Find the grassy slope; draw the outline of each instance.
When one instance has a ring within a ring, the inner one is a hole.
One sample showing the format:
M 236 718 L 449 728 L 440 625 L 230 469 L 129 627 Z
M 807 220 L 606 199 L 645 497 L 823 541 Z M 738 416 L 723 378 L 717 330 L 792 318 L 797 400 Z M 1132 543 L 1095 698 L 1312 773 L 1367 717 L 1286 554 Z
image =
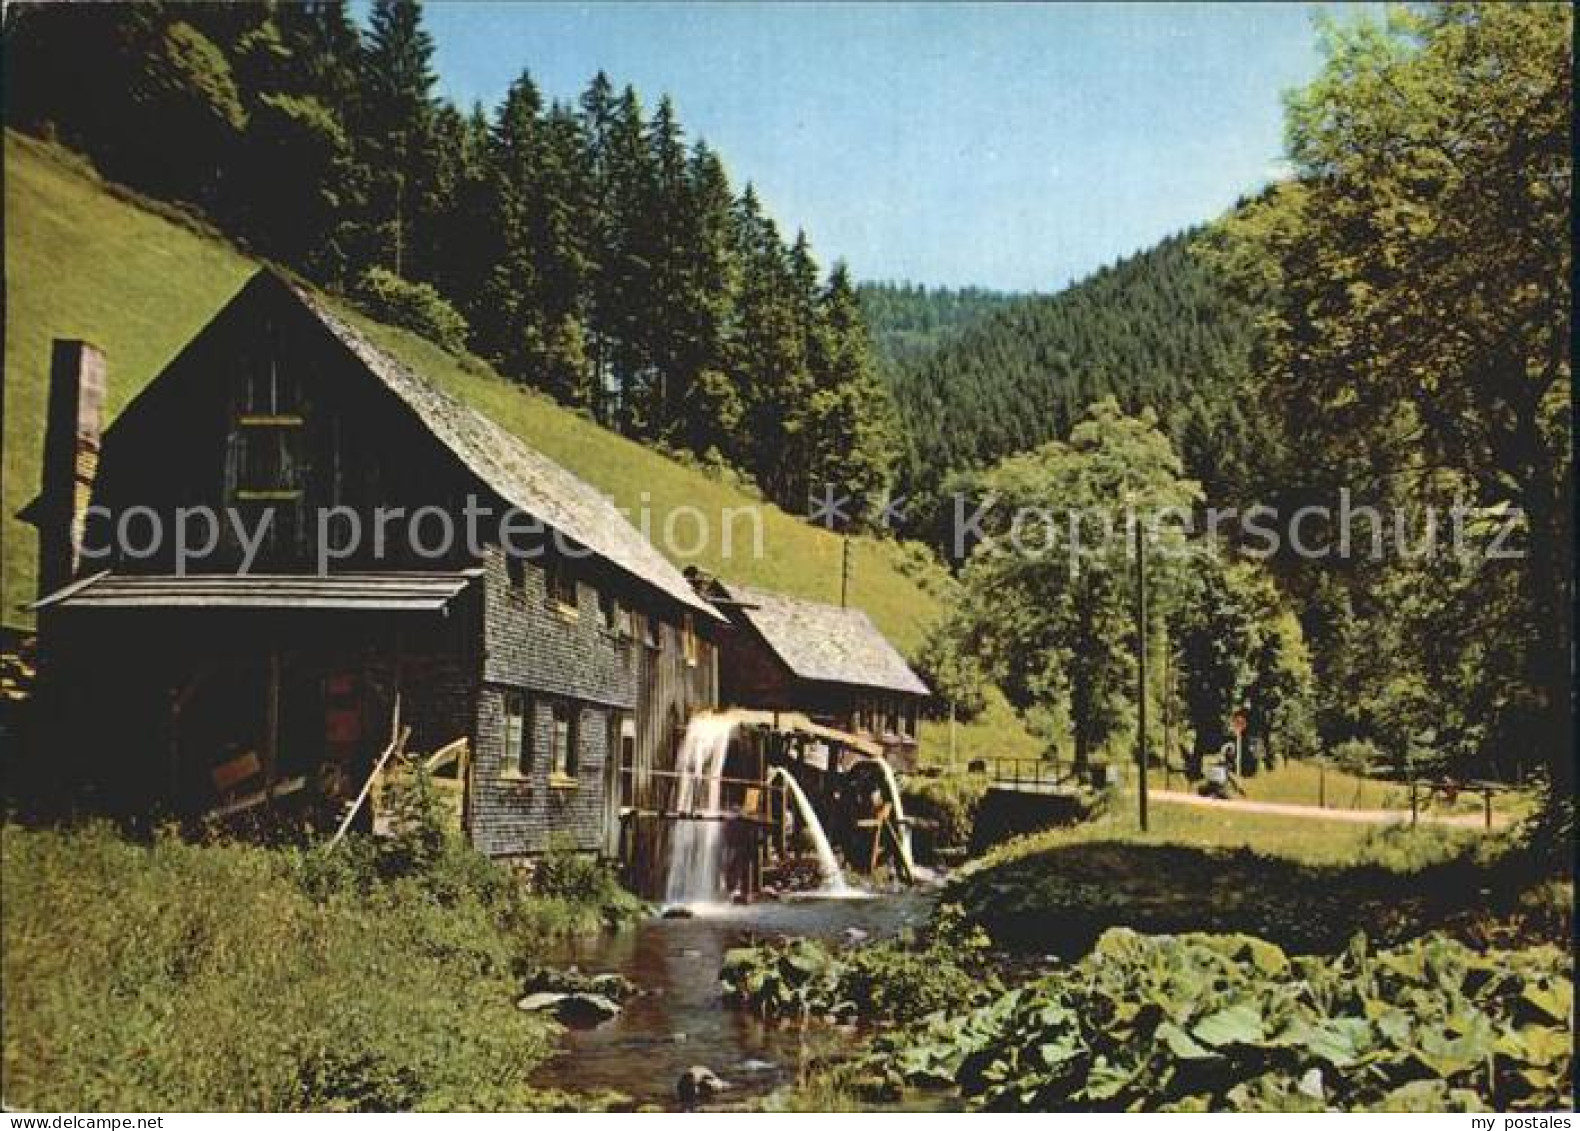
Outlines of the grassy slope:
M 597 906 L 517 893 L 509 876 L 463 853 L 446 856 L 451 872 L 380 880 L 365 843 L 356 838 L 329 854 L 221 843 L 194 845 L 160 834 L 149 846 L 128 841 L 106 825 L 38 830 L 0 825 L 0 871 L 7 897 L 0 908 L 5 1100 L 20 1107 L 47 1110 L 289 1110 L 564 1107 L 568 1099 L 535 1086 L 533 1071 L 556 1051 L 557 1025 L 517 1009 L 521 965 L 536 959 L 551 934 L 597 921 Z
M 109 408 L 118 412 L 241 285 L 252 266 L 228 246 L 111 198 L 102 188 L 42 146 L 7 133 L 5 153 L 5 270 L 6 280 L 4 466 L 4 624 L 24 626 L 32 622 L 25 605 L 35 597 L 36 544 L 34 532 L 14 515 L 37 491 L 47 389 L 50 341 L 54 338 L 85 338 L 106 351 L 110 362 Z
M 1005 945 L 1071 955 L 1081 954 L 1106 927 L 1123 924 L 1153 934 L 1188 930 L 1249 931 L 1300 951 L 1336 951 L 1358 929 L 1384 939 L 1408 938 L 1439 925 L 1479 940 L 1513 937 L 1559 941 L 1571 935 L 1573 884 L 1533 872 L 1506 836 L 1438 826 L 1374 826 L 1165 805 L 1152 807 L 1149 832 L 1138 831 L 1135 797 L 1126 794 L 1099 820 L 1019 838 L 994 850 L 960 874 L 946 893 Z
M 3 623 L 26 627 L 35 587 L 34 533 L 13 515 L 37 490 L 50 338 L 75 336 L 92 340 L 110 357 L 110 410 L 118 411 L 234 293 L 256 265 L 226 243 L 117 198 L 80 165 L 53 148 L 10 133 L 6 135 L 6 281 L 7 285 Z M 613 497 L 637 521 L 648 510 L 656 534 L 670 509 L 689 504 L 716 521 L 726 509 L 751 506 L 754 501 L 726 483 L 658 455 L 538 396 L 505 382 L 479 363 L 460 361 L 412 334 L 362 321 L 379 343 Z M 736 551 L 726 559 L 718 532 L 698 554 L 678 560 L 731 578 L 817 599 L 838 600 L 841 549 L 838 537 L 762 503 L 763 554 L 753 555 L 749 524 L 734 525 Z M 892 544 L 862 538 L 854 543 L 851 597 L 904 652 L 913 651 L 945 598 L 947 583 L 935 567 L 902 566 L 904 551 Z M 977 752 L 1024 755 L 1036 749 L 1001 702 L 977 723 L 959 730 L 961 756 Z M 940 758 L 947 749 L 947 729 L 930 726 L 922 736 Z
M 1240 779 L 1249 800 L 1314 806 L 1325 796 L 1327 809 L 1385 809 L 1406 810 L 1409 806 L 1408 786 L 1403 783 L 1355 775 L 1331 766 L 1324 771 L 1311 759 L 1284 762 L 1278 768 Z M 1470 790 L 1460 790 L 1452 805 L 1441 792 L 1429 794 L 1423 784 L 1418 799 L 1423 809 L 1437 815 L 1473 815 L 1482 812 L 1483 795 Z M 1540 801 L 1535 791 L 1513 790 L 1495 794 L 1493 804 L 1495 814 L 1514 821 L 1522 820 L 1534 813 Z

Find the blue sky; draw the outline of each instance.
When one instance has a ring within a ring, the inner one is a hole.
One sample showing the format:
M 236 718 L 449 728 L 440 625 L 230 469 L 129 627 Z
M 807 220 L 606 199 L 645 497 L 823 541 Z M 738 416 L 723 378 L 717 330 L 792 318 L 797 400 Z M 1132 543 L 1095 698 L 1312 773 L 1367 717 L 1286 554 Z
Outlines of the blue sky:
M 736 182 L 754 181 L 771 212 L 788 231 L 805 227 L 821 260 L 846 259 L 859 278 L 1048 291 L 1189 224 L 1213 217 L 1274 174 L 1282 148 L 1281 92 L 1309 80 L 1320 63 L 1311 5 L 859 4 L 548 4 L 451 2 L 427 5 L 442 93 L 460 103 L 494 105 L 524 66 L 550 97 L 574 98 L 598 69 L 637 87 L 649 107 L 669 91 L 690 137 L 704 137 L 722 154 Z

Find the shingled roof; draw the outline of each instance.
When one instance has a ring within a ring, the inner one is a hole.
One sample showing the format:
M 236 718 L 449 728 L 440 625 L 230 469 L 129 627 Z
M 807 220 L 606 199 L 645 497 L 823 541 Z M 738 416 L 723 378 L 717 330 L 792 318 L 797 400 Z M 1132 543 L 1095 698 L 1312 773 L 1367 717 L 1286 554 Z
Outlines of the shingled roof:
M 303 304 L 367 369 L 417 415 L 422 424 L 484 484 L 509 505 L 521 510 L 688 608 L 722 621 L 712 606 L 698 596 L 681 573 L 629 521 L 607 496 L 526 444 L 486 416 L 443 391 L 376 346 L 321 299 L 302 288 L 286 284 Z
M 731 613 L 746 621 L 796 677 L 807 680 L 883 689 L 924 696 L 931 692 L 862 610 L 816 602 L 756 588 L 714 580 L 711 585 L 722 594 Z

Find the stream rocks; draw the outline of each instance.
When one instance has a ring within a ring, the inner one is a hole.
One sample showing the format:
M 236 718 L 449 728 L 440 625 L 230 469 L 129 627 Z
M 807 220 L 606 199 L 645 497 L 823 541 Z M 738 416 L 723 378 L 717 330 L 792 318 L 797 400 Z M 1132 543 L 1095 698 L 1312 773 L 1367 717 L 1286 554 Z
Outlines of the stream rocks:
M 543 992 L 563 994 L 586 994 L 599 995 L 618 1003 L 637 995 L 639 991 L 634 982 L 619 973 L 586 974 L 574 966 L 564 969 L 541 967 L 530 970 L 524 982 L 524 990 L 529 994 Z
M 588 993 L 563 993 L 544 991 L 528 994 L 517 1002 L 517 1008 L 527 1012 L 549 1013 L 563 1024 L 575 1028 L 590 1028 L 613 1018 L 621 1012 L 620 1006 L 603 995 Z
M 680 1075 L 676 1085 L 676 1096 L 683 1107 L 690 1108 L 701 1102 L 706 1102 L 715 1098 L 721 1093 L 730 1089 L 731 1085 L 719 1077 L 705 1065 L 693 1065 Z
M 577 1028 L 593 1027 L 620 1015 L 622 1002 L 637 994 L 638 989 L 634 983 L 618 973 L 586 974 L 572 967 L 562 970 L 539 968 L 528 973 L 524 986 L 526 993 L 517 1003 L 517 1008 L 524 1011 L 550 1014 L 563 1024 Z

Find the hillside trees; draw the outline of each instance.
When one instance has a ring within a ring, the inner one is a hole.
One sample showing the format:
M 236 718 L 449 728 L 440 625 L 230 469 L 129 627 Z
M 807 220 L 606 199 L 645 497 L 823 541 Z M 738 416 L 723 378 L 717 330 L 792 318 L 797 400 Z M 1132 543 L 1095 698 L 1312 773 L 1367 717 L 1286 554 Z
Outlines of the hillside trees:
M 421 7 L 415 0 L 374 0 L 363 45 L 357 95 L 352 109 L 362 165 L 369 169 L 366 222 L 374 262 L 404 277 L 423 278 L 431 265 L 422 261 L 417 236 L 421 222 L 433 223 L 439 203 L 432 199 L 439 180 L 439 155 L 435 152 L 433 42 L 421 22 Z
M 1518 514 L 1518 556 L 1377 569 L 1353 564 L 1341 575 L 1361 603 L 1386 590 L 1395 631 L 1433 644 L 1414 668 L 1418 686 L 1455 689 L 1430 695 L 1452 720 L 1457 702 L 1473 701 L 1486 726 L 1477 751 L 1482 763 L 1533 753 L 1546 762 L 1554 797 L 1569 797 L 1573 776 L 1570 670 L 1573 488 L 1570 440 L 1572 14 L 1563 6 L 1440 5 L 1328 32 L 1328 63 L 1317 80 L 1290 101 L 1287 135 L 1298 177 L 1227 223 L 1225 260 L 1245 289 L 1271 296 L 1259 364 L 1259 396 L 1302 441 L 1296 457 L 1311 483 L 1346 484 L 1394 504 L 1465 504 L 1487 515 Z M 1408 702 L 1410 684 L 1391 680 Z
M 817 297 L 811 334 L 811 365 L 815 387 L 811 404 L 811 438 L 808 464 L 813 492 L 825 485 L 836 485 L 870 500 L 879 497 L 891 479 L 898 448 L 895 439 L 898 427 L 872 358 L 858 299 L 845 264 L 833 267 L 826 286 Z
M 1128 725 L 1133 707 L 1136 628 L 1133 610 L 1134 570 L 1128 510 L 1148 525 L 1147 516 L 1191 506 L 1200 496 L 1199 486 L 1185 477 L 1178 458 L 1150 415 L 1127 417 L 1112 399 L 1097 403 L 1064 441 L 1055 441 L 1000 463 L 982 481 L 993 506 L 981 525 L 987 537 L 976 547 L 962 575 L 965 591 L 961 621 L 968 640 L 1018 710 L 1045 709 L 1068 719 L 1075 762 L 1078 770 Z M 1171 558 L 1149 554 L 1154 584 L 1173 588 Z M 1179 542 L 1176 527 L 1160 525 L 1146 533 L 1160 551 Z
M 1137 689 L 1136 538 L 1144 545 L 1151 611 L 1144 644 L 1152 658 L 1146 695 L 1155 708 L 1178 693 L 1193 740 L 1192 767 L 1224 741 L 1231 713 L 1246 709 L 1251 733 L 1271 755 L 1309 752 L 1311 665 L 1302 629 L 1266 568 L 1205 537 L 1193 537 L 1185 517 L 1203 496 L 1150 412 L 1128 417 L 1111 398 L 1094 404 L 1068 437 L 1005 460 L 975 479 L 984 535 L 962 572 L 963 594 L 959 607 L 939 629 L 924 652 L 931 669 L 957 674 L 962 656 L 974 658 L 960 681 L 969 689 L 977 657 L 1018 710 L 1064 721 L 1078 769 L 1133 733 Z M 1161 678 L 1169 666 L 1178 678 Z
M 159 196 L 195 206 L 257 250 L 327 286 L 366 295 L 428 286 L 468 321 L 467 344 L 513 380 L 539 388 L 638 438 L 734 465 L 786 507 L 803 508 L 814 481 L 879 496 L 893 475 L 896 443 L 889 390 L 875 379 L 865 327 L 847 276 L 822 274 L 807 240 L 786 241 L 750 189 L 736 192 L 717 152 L 687 137 L 674 104 L 663 97 L 649 114 L 637 92 L 598 74 L 575 103 L 547 100 L 524 71 L 495 108 L 457 108 L 437 96 L 432 41 L 417 0 L 375 0 L 361 31 L 338 0 L 242 5 L 11 5 L 5 19 L 7 122 L 83 149 L 114 177 Z
M 1105 268 L 1055 295 L 1007 297 L 948 291 L 929 300 L 898 288 L 864 288 L 863 297 L 885 356 L 884 374 L 892 386 L 907 448 L 899 472 L 900 490 L 914 499 L 908 533 L 939 543 L 938 502 L 950 477 L 988 468 L 1006 457 L 1067 436 L 1093 402 L 1112 396 L 1128 414 L 1150 408 L 1190 472 L 1214 499 L 1239 497 L 1253 478 L 1267 429 L 1257 425 L 1244 392 L 1254 331 L 1254 298 L 1227 294 L 1217 269 L 1193 253 L 1205 234 L 1195 229 Z M 934 349 L 913 350 L 916 339 L 937 343 Z
M 920 362 L 997 310 L 1030 297 L 1022 294 L 996 291 L 978 287 L 931 287 L 909 283 L 863 283 L 858 286 L 858 298 L 871 327 L 874 350 L 880 371 L 889 374 L 902 367 Z
M 1165 613 L 1169 634 L 1178 651 L 1179 690 L 1192 736 L 1186 770 L 1198 775 L 1202 761 L 1228 739 L 1231 715 L 1243 711 L 1247 722 L 1245 741 L 1261 747 L 1265 759 L 1311 753 L 1314 743 L 1310 714 L 1313 685 L 1308 647 L 1300 622 L 1283 598 L 1270 573 L 1258 563 L 1235 557 L 1228 547 L 1203 541 L 1194 545 L 1181 572 L 1179 593 Z

